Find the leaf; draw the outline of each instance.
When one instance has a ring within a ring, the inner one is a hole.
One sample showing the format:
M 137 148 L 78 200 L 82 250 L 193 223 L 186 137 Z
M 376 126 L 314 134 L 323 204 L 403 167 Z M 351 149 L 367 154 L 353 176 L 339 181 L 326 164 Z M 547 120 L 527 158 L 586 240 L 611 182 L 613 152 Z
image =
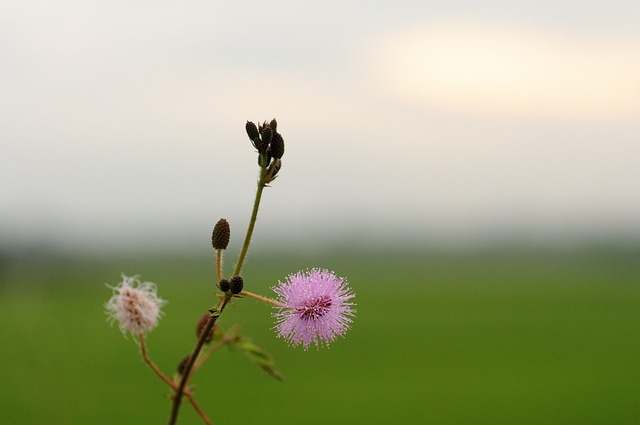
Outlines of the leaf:
M 270 375 L 279 381 L 283 381 L 285 378 L 275 367 L 273 357 L 267 352 L 253 343 L 252 341 L 246 338 L 240 338 L 236 345 L 236 347 L 243 351 L 248 358 L 264 370 Z

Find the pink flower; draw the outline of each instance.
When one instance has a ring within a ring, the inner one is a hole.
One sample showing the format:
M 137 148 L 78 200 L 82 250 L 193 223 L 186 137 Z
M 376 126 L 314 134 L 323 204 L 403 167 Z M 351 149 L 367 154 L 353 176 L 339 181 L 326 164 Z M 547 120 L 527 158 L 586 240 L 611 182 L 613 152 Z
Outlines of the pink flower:
M 328 270 L 312 269 L 307 271 L 289 275 L 285 281 L 272 288 L 278 296 L 277 302 L 281 305 L 278 312 L 273 314 L 276 319 L 276 329 L 279 337 L 285 338 L 290 345 L 296 346 L 302 344 L 306 351 L 313 341 L 318 349 L 323 344 L 327 346 L 339 336 L 343 336 L 346 331 L 350 328 L 351 318 L 355 316 L 355 312 L 352 308 L 355 304 L 348 302 L 356 296 L 347 285 L 346 279 L 338 277 Z
M 157 290 L 155 284 L 150 282 L 141 282 L 137 276 L 129 277 L 123 274 L 121 283 L 114 287 L 110 287 L 113 291 L 113 295 L 105 305 L 106 312 L 111 322 L 119 322 L 119 328 L 125 336 L 127 332 L 136 335 L 147 332 L 155 328 L 162 313 L 160 308 L 167 302 L 157 296 Z

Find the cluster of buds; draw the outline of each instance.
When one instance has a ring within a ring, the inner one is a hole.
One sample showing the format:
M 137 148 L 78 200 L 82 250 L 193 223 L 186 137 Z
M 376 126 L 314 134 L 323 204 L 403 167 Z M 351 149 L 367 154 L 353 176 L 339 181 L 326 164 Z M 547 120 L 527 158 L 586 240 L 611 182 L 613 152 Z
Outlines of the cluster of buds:
M 231 280 L 221 279 L 218 284 L 218 288 L 223 292 L 229 292 L 234 295 L 237 295 L 241 293 L 244 287 L 244 281 L 242 277 L 238 275 L 231 277 Z
M 215 224 L 212 234 L 212 247 L 218 251 L 225 250 L 229 244 L 230 236 L 230 225 L 226 219 L 222 218 Z M 218 287 L 222 292 L 229 292 L 234 295 L 238 295 L 243 289 L 244 283 L 241 276 L 236 275 L 232 277 L 230 281 L 226 279 L 222 278 L 219 280 Z M 218 261 L 218 266 L 220 266 L 221 260 Z M 221 277 L 220 270 L 217 274 Z
M 269 167 L 267 183 L 273 180 L 277 174 L 281 166 L 281 159 L 284 154 L 285 149 L 283 136 L 277 130 L 277 122 L 275 118 L 268 122 L 264 122 L 257 126 L 252 121 L 247 121 L 245 128 L 248 136 L 252 144 L 258 152 L 258 164 L 263 168 Z

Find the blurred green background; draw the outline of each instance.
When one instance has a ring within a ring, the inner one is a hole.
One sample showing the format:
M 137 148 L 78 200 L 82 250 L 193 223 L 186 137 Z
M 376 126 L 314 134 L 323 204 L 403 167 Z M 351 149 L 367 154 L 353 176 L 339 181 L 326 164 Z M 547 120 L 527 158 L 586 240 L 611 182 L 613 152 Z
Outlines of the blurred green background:
M 273 379 L 239 353 L 222 349 L 193 377 L 197 400 L 216 424 L 349 423 L 634 424 L 640 417 L 640 285 L 640 248 L 531 249 L 501 248 L 446 252 L 431 250 L 378 251 L 365 249 L 301 253 L 255 251 L 244 269 L 247 289 L 269 295 L 270 287 L 289 273 L 309 267 L 326 267 L 347 278 L 357 295 L 357 317 L 350 332 L 327 349 L 303 351 L 275 338 L 269 306 L 247 299 L 237 301 L 220 319 L 223 327 L 241 323 L 245 334 L 276 357 L 276 366 L 288 378 L 283 383 Z M 109 424 L 164 423 L 168 416 L 167 388 L 142 361 L 133 340 L 124 340 L 118 329 L 107 324 L 103 306 L 112 293 L 104 284 L 117 284 L 120 272 L 141 274 L 144 280 L 157 282 L 160 295 L 169 301 L 160 326 L 147 337 L 151 358 L 168 374 L 194 345 L 194 326 L 201 314 L 213 303 L 213 256 L 164 253 L 145 257 L 68 257 L 4 255 L 0 271 L 0 333 L 4 342 L 0 353 L 3 381 L 0 392 L 2 424 Z M 180 424 L 201 422 L 189 405 L 183 407 Z
M 244 275 L 248 290 L 265 295 L 285 275 L 310 267 L 325 267 L 350 280 L 358 305 L 353 329 L 329 349 L 304 351 L 275 338 L 270 308 L 253 300 L 239 300 L 220 319 L 224 328 L 240 322 L 253 341 L 273 354 L 286 382 L 277 382 L 237 352 L 221 351 L 193 378 L 199 402 L 216 424 L 635 424 L 640 423 L 640 123 L 640 2 L 613 0 L 579 5 L 573 0 L 504 1 L 440 0 L 302 2 L 293 0 L 214 2 L 93 2 L 28 0 L 3 4 L 0 20 L 0 332 L 0 424 L 164 424 L 169 412 L 166 387 L 141 360 L 136 345 L 107 324 L 103 306 L 122 272 L 158 283 L 160 296 L 170 301 L 160 327 L 148 336 L 150 355 L 168 374 L 193 347 L 195 322 L 215 302 L 210 230 L 221 216 L 232 223 L 231 267 L 252 206 L 257 168 L 255 152 L 244 132 L 245 122 L 277 119 L 287 147 L 278 179 L 266 193 Z M 201 423 L 189 406 L 184 406 L 181 425 Z

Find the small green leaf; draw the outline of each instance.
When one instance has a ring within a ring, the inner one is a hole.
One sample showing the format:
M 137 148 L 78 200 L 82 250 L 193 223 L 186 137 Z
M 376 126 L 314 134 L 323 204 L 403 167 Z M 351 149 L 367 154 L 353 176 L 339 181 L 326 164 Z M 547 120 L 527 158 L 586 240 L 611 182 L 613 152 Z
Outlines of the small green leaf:
M 253 343 L 252 341 L 246 338 L 240 338 L 237 344 L 236 343 L 237 348 L 241 349 L 250 360 L 259 366 L 269 374 L 276 379 L 283 381 L 284 377 L 275 367 L 273 357 L 267 352 Z

